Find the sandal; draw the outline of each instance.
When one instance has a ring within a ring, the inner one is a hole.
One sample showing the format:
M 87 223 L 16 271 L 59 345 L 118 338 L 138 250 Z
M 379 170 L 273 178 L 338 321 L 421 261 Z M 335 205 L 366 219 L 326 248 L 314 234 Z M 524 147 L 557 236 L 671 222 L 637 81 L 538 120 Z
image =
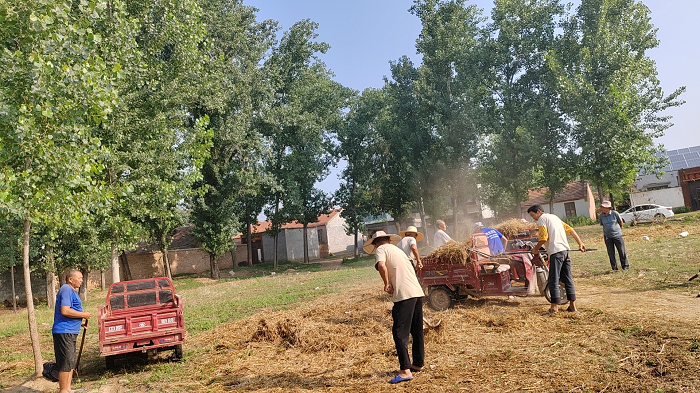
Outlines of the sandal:
M 548 309 L 548 310 L 540 314 L 540 315 L 545 316 L 551 316 L 555 315 L 558 311 L 555 311 L 551 309 Z

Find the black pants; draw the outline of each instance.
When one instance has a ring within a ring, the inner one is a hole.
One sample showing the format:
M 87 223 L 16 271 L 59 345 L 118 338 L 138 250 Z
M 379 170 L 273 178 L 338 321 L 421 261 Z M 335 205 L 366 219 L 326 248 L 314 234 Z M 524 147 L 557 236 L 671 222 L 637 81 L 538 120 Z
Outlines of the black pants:
M 53 333 L 53 337 L 56 363 L 60 372 L 66 372 L 70 371 L 74 368 L 76 361 L 76 345 L 78 334 L 65 333 L 57 334 Z
M 423 315 L 422 311 L 423 307 L 422 298 L 411 298 L 406 300 L 395 302 L 392 311 L 393 324 L 392 333 L 396 348 L 401 370 L 409 369 L 411 365 L 407 347 L 409 339 L 409 332 L 413 340 L 412 345 L 413 365 L 421 368 L 424 364 L 424 348 L 423 325 Z
M 561 281 L 565 287 L 568 300 L 572 301 L 576 300 L 576 298 L 571 268 L 571 262 L 569 256 L 569 250 L 551 254 L 549 257 L 550 264 L 549 269 L 548 283 L 550 291 L 551 303 L 559 304 L 561 297 L 559 291 L 559 282 Z
M 617 262 L 615 252 L 616 248 L 619 255 L 621 265 L 623 270 L 629 269 L 629 264 L 627 259 L 625 246 L 623 238 L 621 237 L 612 237 L 614 238 L 605 237 L 605 242 L 612 270 L 618 270 Z

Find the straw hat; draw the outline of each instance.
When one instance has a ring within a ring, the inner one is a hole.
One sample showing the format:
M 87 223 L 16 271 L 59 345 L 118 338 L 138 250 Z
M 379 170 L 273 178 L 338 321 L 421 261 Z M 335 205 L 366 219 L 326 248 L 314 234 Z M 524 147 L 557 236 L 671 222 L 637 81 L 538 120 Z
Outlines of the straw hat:
M 363 246 L 363 250 L 368 254 L 375 254 L 376 247 L 371 243 L 376 239 L 382 237 L 387 237 L 390 239 L 390 243 L 394 245 L 398 244 L 401 239 L 398 235 L 392 234 L 387 234 L 383 231 L 377 231 L 374 235 L 365 242 Z
M 612 205 L 610 201 L 602 201 L 600 206 L 604 208 L 612 208 Z
M 406 237 L 407 232 L 408 233 L 416 233 L 416 241 L 420 241 L 423 240 L 424 236 L 422 233 L 418 232 L 417 228 L 414 226 L 408 226 L 406 230 L 404 231 L 400 231 L 399 233 L 401 237 Z
M 473 225 L 472 232 L 472 233 L 476 233 L 480 231 L 480 229 L 484 227 L 484 224 L 481 222 L 477 222 Z

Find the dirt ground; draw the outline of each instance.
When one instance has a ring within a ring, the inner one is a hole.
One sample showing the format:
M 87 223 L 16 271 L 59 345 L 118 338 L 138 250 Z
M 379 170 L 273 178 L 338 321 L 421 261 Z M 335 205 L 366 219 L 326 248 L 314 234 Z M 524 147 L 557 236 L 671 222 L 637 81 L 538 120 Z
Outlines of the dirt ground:
M 385 383 L 399 370 L 391 336 L 390 300 L 381 290 L 381 280 L 359 283 L 352 291 L 326 296 L 296 309 L 261 313 L 188 338 L 185 348 L 184 375 L 169 375 L 161 369 L 125 369 L 115 375 L 81 385 L 86 392 L 113 393 L 159 391 L 244 392 L 317 391 L 345 392 L 409 391 L 550 392 L 700 392 L 700 299 L 694 291 L 632 291 L 586 285 L 577 286 L 579 314 L 563 313 L 549 317 L 539 315 L 548 308 L 543 297 L 469 299 L 458 302 L 453 309 L 436 313 L 425 306 L 425 315 L 432 323 L 441 320 L 440 330 L 428 330 L 426 337 L 427 371 L 415 374 L 414 380 L 396 386 Z M 5 392 L 56 392 L 58 384 L 39 379 L 19 382 Z M 196 348 L 198 356 L 187 357 L 188 352 Z

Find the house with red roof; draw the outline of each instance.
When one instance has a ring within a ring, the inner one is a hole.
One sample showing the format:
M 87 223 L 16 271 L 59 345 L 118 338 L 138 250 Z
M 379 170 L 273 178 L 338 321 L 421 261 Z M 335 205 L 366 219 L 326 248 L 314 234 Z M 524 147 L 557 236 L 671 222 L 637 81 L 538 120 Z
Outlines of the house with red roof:
M 341 209 L 334 209 L 330 213 L 319 216 L 317 221 L 307 225 L 307 241 L 310 260 L 325 258 L 331 254 L 346 253 L 352 253 L 354 246 L 354 236 L 347 235 L 345 231 L 345 219 L 340 216 Z M 295 221 L 283 225 L 278 235 L 277 256 L 279 261 L 303 261 L 303 225 Z M 274 239 L 269 232 L 271 224 L 268 220 L 253 226 L 251 230 L 252 237 L 253 262 L 264 261 L 272 261 L 274 254 Z M 244 234 L 239 234 L 235 237 L 237 249 L 245 249 L 247 240 Z
M 594 197 L 588 181 L 569 182 L 563 190 L 555 195 L 552 212 L 550 209 L 550 200 L 545 197 L 548 190 L 548 188 L 533 189 L 529 190 L 529 200 L 521 203 L 523 218 L 531 220 L 530 216 L 526 212 L 529 207 L 536 204 L 540 204 L 545 212 L 555 214 L 563 220 L 568 217 L 583 216 L 596 219 Z
M 332 253 L 353 253 L 354 236 L 348 236 L 345 232 L 345 221 L 340 215 L 340 209 L 336 209 L 327 214 L 320 215 L 316 223 L 307 224 L 307 239 L 310 261 L 327 257 Z M 192 234 L 193 226 L 178 228 L 168 251 L 168 257 L 173 275 L 182 274 L 200 274 L 210 269 L 209 256 L 201 248 Z M 136 249 L 122 253 L 120 257 L 120 276 L 127 280 L 156 277 L 165 275 L 163 254 L 151 245 L 142 242 Z M 278 237 L 278 261 L 303 261 L 303 225 L 297 222 L 292 222 L 283 225 Z M 270 228 L 270 222 L 259 222 L 252 227 L 252 259 L 253 264 L 273 261 L 274 238 L 267 232 Z M 234 238 L 236 248 L 218 258 L 219 267 L 223 272 L 247 261 L 247 240 L 245 234 L 239 233 Z M 88 283 L 92 288 L 110 284 L 111 269 L 109 268 L 102 272 L 91 272 L 88 278 Z M 361 242 L 361 234 L 357 240 Z

